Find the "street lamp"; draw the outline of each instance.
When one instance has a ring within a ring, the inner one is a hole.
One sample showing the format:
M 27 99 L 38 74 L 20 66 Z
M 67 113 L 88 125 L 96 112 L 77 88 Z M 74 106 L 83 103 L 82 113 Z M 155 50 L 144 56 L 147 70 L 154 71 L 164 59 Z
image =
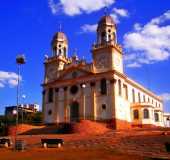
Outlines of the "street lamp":
M 23 103 L 22 108 L 22 125 L 24 123 L 24 119 L 23 114 L 24 116 L 24 111 L 25 107 L 24 109 L 25 105 L 25 101 L 24 101 L 26 97 L 27 96 L 23 94 L 22 97 L 23 101 L 21 102 Z
M 20 89 L 19 91 L 20 85 L 20 71 L 21 65 L 25 64 L 25 56 L 23 55 L 19 55 L 16 57 L 17 69 L 18 73 L 17 84 L 17 106 L 16 113 L 17 111 L 16 120 L 16 132 L 15 141 L 16 143 L 17 133 L 17 129 L 19 117 L 19 108 L 18 110 L 19 106 L 19 101 Z
M 83 116 L 85 117 L 83 117 L 85 121 L 86 114 L 85 105 L 85 96 L 84 89 L 86 88 L 86 84 L 82 83 L 84 84 L 81 84 L 82 90 L 83 96 L 82 94 L 83 98 L 83 109 L 84 115 Z
M 15 108 L 12 112 L 12 113 L 14 116 L 17 115 L 17 110 Z

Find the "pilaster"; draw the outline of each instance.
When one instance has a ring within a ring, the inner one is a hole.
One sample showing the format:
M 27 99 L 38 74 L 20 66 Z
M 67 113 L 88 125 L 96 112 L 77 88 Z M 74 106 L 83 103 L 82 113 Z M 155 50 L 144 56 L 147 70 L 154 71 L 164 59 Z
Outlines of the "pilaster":
M 97 120 L 97 116 L 96 103 L 96 95 L 95 86 L 95 82 L 91 82 L 90 86 L 91 84 L 91 105 L 93 109 L 93 115 L 92 113 L 93 117 L 93 120 Z

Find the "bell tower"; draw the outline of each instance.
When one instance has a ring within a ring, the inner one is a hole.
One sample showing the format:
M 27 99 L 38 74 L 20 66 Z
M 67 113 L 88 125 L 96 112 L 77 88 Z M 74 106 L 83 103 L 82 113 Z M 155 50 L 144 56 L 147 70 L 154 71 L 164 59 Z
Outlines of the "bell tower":
M 46 57 L 45 60 L 44 65 L 45 63 L 45 83 L 56 80 L 60 75 L 60 70 L 61 72 L 64 68 L 66 64 L 68 64 L 69 61 L 67 56 L 68 48 L 68 41 L 66 35 L 62 32 L 57 32 L 54 36 L 51 43 L 52 51 L 52 56 L 50 57 Z
M 97 44 L 106 44 L 107 42 L 111 42 L 112 44 L 116 44 L 117 42 L 116 31 L 116 27 L 115 23 L 114 23 L 112 18 L 109 16 L 105 16 L 103 17 L 102 17 L 98 24 L 97 31 Z
M 92 52 L 93 59 L 94 63 L 94 67 L 96 72 L 104 72 L 112 70 L 115 70 L 121 73 L 123 73 L 123 64 L 122 53 L 122 49 L 119 44 L 118 46 L 117 39 L 117 34 L 116 25 L 110 15 L 104 15 L 100 20 L 98 24 L 97 31 L 97 43 L 93 45 Z
M 62 32 L 57 32 L 54 36 L 51 43 L 52 49 L 52 57 L 56 57 L 58 62 L 57 69 L 59 70 L 63 70 L 64 68 L 65 63 L 67 63 L 68 51 L 68 41 L 66 35 Z
M 64 57 L 67 57 L 68 45 L 68 41 L 66 35 L 62 32 L 57 32 L 54 36 L 52 42 L 51 41 L 52 48 L 53 56 L 60 56 L 60 55 Z

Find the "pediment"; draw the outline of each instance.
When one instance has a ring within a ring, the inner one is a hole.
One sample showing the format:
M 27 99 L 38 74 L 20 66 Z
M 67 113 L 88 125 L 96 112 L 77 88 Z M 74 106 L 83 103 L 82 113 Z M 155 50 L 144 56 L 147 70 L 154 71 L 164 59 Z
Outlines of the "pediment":
M 62 72 L 58 80 L 65 80 L 77 78 L 86 76 L 93 75 L 93 73 L 84 69 L 77 67 L 73 67 L 71 68 L 70 68 Z

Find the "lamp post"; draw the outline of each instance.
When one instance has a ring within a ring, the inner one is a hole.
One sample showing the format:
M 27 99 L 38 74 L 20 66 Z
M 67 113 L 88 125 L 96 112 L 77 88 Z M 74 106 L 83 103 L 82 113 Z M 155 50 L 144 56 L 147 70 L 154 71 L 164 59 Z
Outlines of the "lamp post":
M 82 97 L 83 95 L 83 108 L 84 116 L 83 114 L 84 121 L 86 119 L 86 115 L 85 102 L 85 95 L 84 91 L 85 93 L 84 89 L 86 88 L 86 84 L 83 84 L 81 85 L 83 94 Z
M 16 57 L 17 69 L 18 74 L 17 83 L 17 106 L 16 113 L 17 111 L 16 118 L 16 130 L 15 137 L 15 141 L 16 143 L 17 136 L 18 132 L 17 134 L 18 130 L 17 132 L 18 127 L 17 129 L 18 125 L 19 115 L 19 101 L 20 89 L 19 91 L 20 87 L 20 71 L 21 65 L 25 64 L 25 56 L 23 55 L 19 55 Z
M 24 121 L 24 111 L 25 105 L 26 105 L 24 100 L 26 99 L 26 95 L 23 94 L 22 97 L 22 104 L 23 102 L 22 107 L 22 121 L 21 121 L 23 125 Z

